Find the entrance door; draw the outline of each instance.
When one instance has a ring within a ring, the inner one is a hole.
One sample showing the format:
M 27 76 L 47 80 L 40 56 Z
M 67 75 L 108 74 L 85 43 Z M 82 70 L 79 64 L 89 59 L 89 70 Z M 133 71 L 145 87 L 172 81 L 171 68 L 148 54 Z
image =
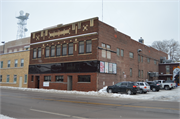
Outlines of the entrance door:
M 67 85 L 67 90 L 72 90 L 72 76 L 68 76 L 68 78 L 67 82 L 68 80 Z
M 36 79 L 35 88 L 39 88 L 39 76 L 36 76 Z
M 22 87 L 22 77 L 20 77 L 19 80 L 19 87 Z

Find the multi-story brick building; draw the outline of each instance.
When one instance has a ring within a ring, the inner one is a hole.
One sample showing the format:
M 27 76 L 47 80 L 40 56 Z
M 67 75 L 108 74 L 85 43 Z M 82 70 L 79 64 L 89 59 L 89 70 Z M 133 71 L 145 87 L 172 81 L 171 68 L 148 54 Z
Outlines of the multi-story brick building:
M 28 87 L 35 88 L 59 89 L 64 90 L 78 90 L 85 91 L 98 90 L 107 85 L 112 85 L 118 82 L 123 81 L 130 81 L 147 80 L 145 79 L 153 80 L 154 77 L 149 77 L 149 72 L 158 72 L 158 64 L 160 60 L 160 57 L 167 57 L 167 54 L 156 50 L 132 39 L 128 36 L 118 31 L 113 27 L 98 20 L 98 17 L 72 23 L 63 25 L 61 24 L 53 28 L 47 28 L 40 31 L 35 32 L 31 33 L 30 56 L 30 60 L 28 80 Z
M 28 74 L 29 58 L 29 52 L 30 52 L 29 48 L 30 38 L 28 37 L 29 38 L 25 38 L 12 41 L 8 42 L 4 44 L 4 49 L 3 46 L 0 46 L 1 47 L 0 52 L 1 52 L 0 57 L 0 85 L 3 86 L 21 87 L 27 87 Z

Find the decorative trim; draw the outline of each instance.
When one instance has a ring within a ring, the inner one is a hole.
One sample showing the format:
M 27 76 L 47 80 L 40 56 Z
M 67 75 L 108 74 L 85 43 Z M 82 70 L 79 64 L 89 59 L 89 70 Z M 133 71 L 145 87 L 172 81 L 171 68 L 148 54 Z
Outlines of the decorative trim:
M 29 45 L 34 45 L 44 43 L 55 41 L 67 39 L 72 38 L 80 37 L 85 36 L 99 34 L 97 32 L 94 32 L 90 33 L 83 34 L 72 36 L 62 38 L 49 40 L 40 42 L 32 43 Z
M 93 53 L 84 53 L 82 54 L 77 54 L 80 55 L 89 55 Z

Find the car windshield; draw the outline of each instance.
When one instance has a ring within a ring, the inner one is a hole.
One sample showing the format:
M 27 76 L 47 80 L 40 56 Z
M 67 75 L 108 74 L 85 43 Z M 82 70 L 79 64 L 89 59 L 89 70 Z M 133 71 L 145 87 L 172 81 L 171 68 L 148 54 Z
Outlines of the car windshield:
M 150 85 L 148 83 L 144 83 L 148 86 Z
M 165 81 L 165 83 L 175 83 L 172 81 Z

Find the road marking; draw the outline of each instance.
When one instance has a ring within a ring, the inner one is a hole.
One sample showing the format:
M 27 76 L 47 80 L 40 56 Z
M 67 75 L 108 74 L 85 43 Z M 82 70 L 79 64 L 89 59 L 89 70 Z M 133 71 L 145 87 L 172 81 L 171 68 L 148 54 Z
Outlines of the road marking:
M 40 110 L 35 109 L 31 109 L 29 110 L 39 112 L 46 113 L 56 115 L 58 115 L 66 117 L 70 117 L 82 119 L 88 119 L 83 117 L 74 116 L 63 114 L 51 112 Z
M 29 110 L 39 112 L 46 113 L 56 115 L 64 116 L 67 117 L 71 117 L 71 115 L 69 115 L 57 113 L 44 111 L 35 109 L 31 109 Z

